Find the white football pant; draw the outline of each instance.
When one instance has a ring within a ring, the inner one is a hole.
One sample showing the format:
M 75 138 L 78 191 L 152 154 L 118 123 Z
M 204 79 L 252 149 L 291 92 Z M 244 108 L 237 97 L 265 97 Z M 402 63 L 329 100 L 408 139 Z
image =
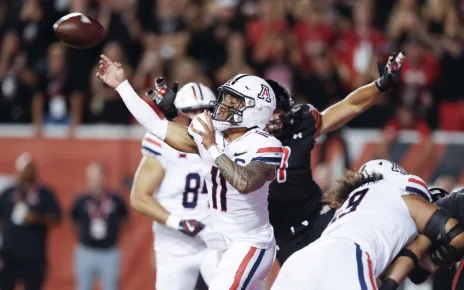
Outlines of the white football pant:
M 226 250 L 218 253 L 219 264 L 213 279 L 209 285 L 209 290 L 262 290 L 264 282 L 273 264 L 275 258 L 276 250 L 275 246 L 265 249 L 259 249 L 245 242 L 231 242 Z

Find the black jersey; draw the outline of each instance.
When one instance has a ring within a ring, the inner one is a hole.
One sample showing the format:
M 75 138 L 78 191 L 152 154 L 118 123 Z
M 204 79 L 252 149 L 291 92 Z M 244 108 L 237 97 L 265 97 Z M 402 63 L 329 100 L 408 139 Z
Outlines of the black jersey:
M 439 285 L 440 289 L 464 290 L 464 274 L 463 267 L 459 267 L 454 274 L 454 269 L 450 269 L 446 267 L 441 267 L 435 274 L 434 285 Z M 444 208 L 450 212 L 451 216 L 455 218 L 462 224 L 464 224 L 464 188 L 460 190 L 452 193 L 447 196 L 442 198 L 434 203 L 438 206 Z M 464 262 L 464 259 L 461 260 L 461 266 Z M 450 278 L 454 276 L 451 282 Z
M 271 222 L 275 228 L 276 224 L 287 225 L 307 219 L 311 216 L 316 214 L 321 207 L 320 201 L 322 196 L 321 190 L 312 178 L 311 161 L 311 151 L 314 147 L 315 143 L 315 135 L 321 123 L 321 117 L 316 108 L 308 104 L 293 106 L 292 111 L 293 122 L 289 131 L 284 136 L 278 137 L 284 148 L 283 160 L 280 168 L 277 173 L 276 179 L 270 184 L 269 193 L 269 209 Z
M 442 198 L 435 202 L 436 206 L 442 207 L 449 211 L 452 217 L 456 218 L 460 223 L 464 225 L 464 188 L 460 190 L 455 192 L 451 193 L 445 197 Z

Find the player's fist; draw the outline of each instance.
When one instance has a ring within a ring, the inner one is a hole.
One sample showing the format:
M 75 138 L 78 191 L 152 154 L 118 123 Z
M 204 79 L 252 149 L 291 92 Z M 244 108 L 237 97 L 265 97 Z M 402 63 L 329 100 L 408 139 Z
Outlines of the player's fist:
M 379 79 L 375 80 L 375 84 L 379 91 L 386 92 L 397 86 L 399 84 L 402 65 L 403 61 L 406 56 L 406 52 L 403 48 L 403 51 L 397 54 L 395 52 L 391 53 L 387 62 L 385 66 L 379 62 L 377 63 L 379 75 Z
M 121 63 L 117 62 L 114 62 L 105 55 L 102 54 L 100 57 L 99 66 L 99 70 L 95 75 L 111 88 L 116 89 L 120 84 L 126 80 L 125 73 Z
M 199 221 L 195 220 L 182 220 L 179 225 L 179 231 L 189 236 L 193 237 L 195 236 L 205 228 L 205 225 Z
M 155 89 L 149 89 L 146 94 L 149 98 L 150 97 L 162 111 L 166 118 L 171 121 L 173 119 L 178 116 L 178 111 L 174 104 L 175 99 L 177 95 L 178 89 L 178 83 L 176 80 L 169 91 L 167 87 L 163 77 L 158 77 L 155 81 Z

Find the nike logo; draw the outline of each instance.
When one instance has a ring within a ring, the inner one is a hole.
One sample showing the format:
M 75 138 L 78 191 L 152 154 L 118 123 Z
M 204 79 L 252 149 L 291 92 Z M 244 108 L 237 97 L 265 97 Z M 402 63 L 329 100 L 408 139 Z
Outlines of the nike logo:
M 248 152 L 245 151 L 244 152 L 238 153 L 234 153 L 234 156 L 239 156 L 244 154 Z
M 189 231 L 192 232 L 193 232 L 195 228 L 196 227 L 192 226 L 188 221 L 186 222 L 185 223 Z

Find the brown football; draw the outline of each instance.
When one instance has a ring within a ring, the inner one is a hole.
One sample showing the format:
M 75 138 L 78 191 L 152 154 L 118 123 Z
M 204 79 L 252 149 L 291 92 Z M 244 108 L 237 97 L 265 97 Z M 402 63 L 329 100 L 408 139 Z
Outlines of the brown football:
M 56 21 L 53 28 L 58 38 L 68 45 L 75 48 L 82 49 L 89 48 L 97 44 L 104 39 L 106 33 L 104 28 L 97 20 L 90 16 L 80 13 L 70 13 Z

